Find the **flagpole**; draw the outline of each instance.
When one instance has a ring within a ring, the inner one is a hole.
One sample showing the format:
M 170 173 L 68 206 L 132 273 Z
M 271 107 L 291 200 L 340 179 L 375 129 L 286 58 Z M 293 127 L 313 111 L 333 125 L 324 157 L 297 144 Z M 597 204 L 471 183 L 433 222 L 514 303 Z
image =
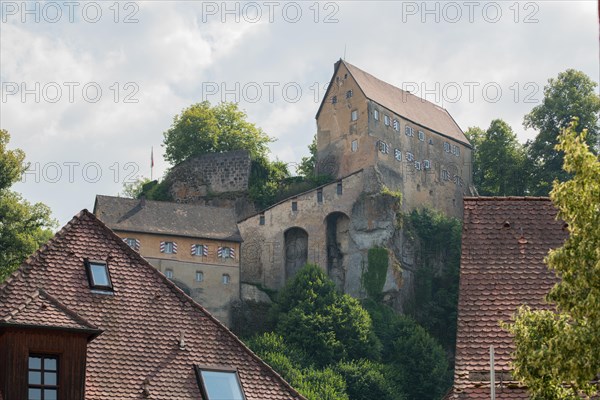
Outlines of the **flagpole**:
M 153 169 L 154 165 L 153 152 L 153 147 L 152 145 L 151 152 L 151 181 L 153 181 Z

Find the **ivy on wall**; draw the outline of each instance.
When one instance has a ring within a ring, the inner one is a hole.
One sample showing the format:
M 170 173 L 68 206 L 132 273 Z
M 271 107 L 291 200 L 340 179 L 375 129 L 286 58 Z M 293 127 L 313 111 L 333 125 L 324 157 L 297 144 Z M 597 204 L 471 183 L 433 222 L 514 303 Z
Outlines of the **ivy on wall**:
M 386 248 L 379 247 L 375 247 L 368 250 L 368 262 L 366 271 L 363 271 L 362 278 L 362 284 L 367 293 L 367 296 L 377 301 L 381 301 L 383 297 L 383 289 L 387 274 L 389 260 L 388 251 Z

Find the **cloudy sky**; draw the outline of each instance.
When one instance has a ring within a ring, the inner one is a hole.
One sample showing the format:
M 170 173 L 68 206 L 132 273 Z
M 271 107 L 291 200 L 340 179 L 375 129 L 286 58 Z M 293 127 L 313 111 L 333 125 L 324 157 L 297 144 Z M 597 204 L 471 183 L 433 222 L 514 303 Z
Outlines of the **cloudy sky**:
M 536 134 L 522 128 L 523 115 L 540 102 L 546 80 L 569 68 L 577 68 L 599 81 L 598 10 L 597 1 L 474 1 L 464 2 L 358 1 L 236 2 L 166 1 L 26 2 L 1 0 L 0 5 L 0 126 L 12 135 L 10 147 L 23 148 L 32 167 L 16 187 L 30 202 L 46 202 L 62 225 L 84 207 L 92 210 L 95 194 L 117 195 L 126 181 L 150 174 L 150 152 L 154 146 L 154 177 L 160 177 L 169 166 L 163 159 L 163 132 L 168 129 L 174 116 L 187 106 L 200 101 L 238 101 L 252 121 L 278 140 L 271 145 L 272 157 L 292 163 L 299 161 L 316 130 L 314 117 L 336 62 L 340 57 L 394 85 L 405 88 L 448 109 L 463 130 L 471 126 L 487 127 L 494 117 L 508 120 L 522 142 Z

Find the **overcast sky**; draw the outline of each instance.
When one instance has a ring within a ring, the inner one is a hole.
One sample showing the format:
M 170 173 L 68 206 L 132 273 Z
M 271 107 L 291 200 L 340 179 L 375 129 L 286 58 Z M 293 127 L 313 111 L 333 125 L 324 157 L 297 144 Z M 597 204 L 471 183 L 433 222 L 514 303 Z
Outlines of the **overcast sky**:
M 472 126 L 488 127 L 494 117 L 507 120 L 522 142 L 536 134 L 521 127 L 524 114 L 541 101 L 546 80 L 571 67 L 580 70 L 599 81 L 598 14 L 597 1 L 481 1 L 455 2 L 365 1 L 231 2 L 170 1 L 24 2 L 2 0 L 0 14 L 0 77 L 1 83 L 0 126 L 12 135 L 10 147 L 23 149 L 33 167 L 15 189 L 31 202 L 46 202 L 62 225 L 83 208 L 93 209 L 95 194 L 117 195 L 126 180 L 150 175 L 150 152 L 154 146 L 154 177 L 160 177 L 169 166 L 163 159 L 163 132 L 170 127 L 173 117 L 186 107 L 201 100 L 239 102 L 249 119 L 278 140 L 271 145 L 272 157 L 291 163 L 300 161 L 316 131 L 315 115 L 336 61 L 341 57 L 387 82 L 405 88 L 448 109 L 463 131 Z

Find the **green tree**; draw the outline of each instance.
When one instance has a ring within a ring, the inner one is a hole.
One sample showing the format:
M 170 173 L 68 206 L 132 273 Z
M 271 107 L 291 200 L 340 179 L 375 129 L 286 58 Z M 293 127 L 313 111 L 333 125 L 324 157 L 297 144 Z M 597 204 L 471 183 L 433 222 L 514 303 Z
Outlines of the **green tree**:
M 491 196 L 525 195 L 526 182 L 524 170 L 526 158 L 524 148 L 518 141 L 511 127 L 501 119 L 494 119 L 487 130 L 483 131 L 479 128 L 470 128 L 467 132 L 469 139 L 474 146 L 473 157 L 473 182 L 480 195 Z
M 42 203 L 31 204 L 9 188 L 20 179 L 21 175 L 29 166 L 24 162 L 25 154 L 20 150 L 8 150 L 7 146 L 10 139 L 9 133 L 5 130 L 0 130 L 0 282 L 4 281 L 9 274 L 13 271 L 31 254 L 52 236 L 51 228 L 55 227 L 57 223 L 51 217 L 50 209 Z
M 402 392 L 402 390 L 394 385 L 386 374 L 391 370 L 384 365 L 364 359 L 359 359 L 345 362 L 341 362 L 335 367 L 335 371 L 339 373 L 344 379 L 346 383 L 348 396 L 352 400 L 405 400 L 406 398 Z
M 547 296 L 548 303 L 555 305 L 554 311 L 531 310 L 525 307 L 519 309 L 514 324 L 504 326 L 514 335 L 515 348 L 514 359 L 514 373 L 528 388 L 534 400 L 578 399 L 600 394 L 599 385 L 590 383 L 600 374 L 600 161 L 587 144 L 586 131 L 578 132 L 576 122 L 559 134 L 557 149 L 564 152 L 564 170 L 573 177 L 565 182 L 555 181 L 550 196 L 558 211 L 558 216 L 568 224 L 569 236 L 562 247 L 550 251 L 545 260 L 549 268 L 555 272 L 560 279 Z
M 144 191 L 144 186 L 152 181 L 148 178 L 144 177 L 138 177 L 135 181 L 131 182 L 124 182 L 123 185 L 122 190 L 120 194 L 121 195 L 128 198 L 137 199 Z
M 386 377 L 392 384 L 404 393 L 408 399 L 429 400 L 439 400 L 451 384 L 451 374 L 445 352 L 440 344 L 423 328 L 415 321 L 407 316 L 399 315 L 393 310 L 385 305 L 379 304 L 372 300 L 367 300 L 364 305 L 372 318 L 374 330 L 383 345 L 381 361 L 387 366 Z
M 371 320 L 368 313 L 363 309 L 357 300 L 347 295 L 338 293 L 335 289 L 335 285 L 318 266 L 311 264 L 306 264 L 297 274 L 282 290 L 279 297 L 279 310 L 277 329 L 290 343 L 313 354 L 313 359 L 318 366 L 325 366 L 343 360 L 351 358 L 365 358 L 376 359 L 379 353 L 378 342 L 372 330 Z
M 333 177 L 326 174 L 323 174 L 318 171 L 317 160 L 317 138 L 315 134 L 311 143 L 308 147 L 309 152 L 309 156 L 302 157 L 301 161 L 298 167 L 298 174 L 306 180 L 311 182 L 315 186 L 321 185 L 332 181 Z
M 273 140 L 254 124 L 247 121 L 247 114 L 238 108 L 237 104 L 225 102 L 213 106 L 207 101 L 191 105 L 180 114 L 175 116 L 171 128 L 164 133 L 165 158 L 173 164 L 178 164 L 191 156 L 210 153 L 217 153 L 238 150 L 247 150 L 253 159 L 266 158 L 269 151 L 268 146 Z
M 524 128 L 533 128 L 539 132 L 534 140 L 527 143 L 528 164 L 531 168 L 532 182 L 530 190 L 531 194 L 546 196 L 552 187 L 553 180 L 565 181 L 570 177 L 569 173 L 561 168 L 563 164 L 563 156 L 559 149 L 555 147 L 561 130 L 568 127 L 573 118 L 578 118 L 579 123 L 576 129 L 578 133 L 587 128 L 586 142 L 594 153 L 598 154 L 599 136 L 598 113 L 600 109 L 600 98 L 595 92 L 597 84 L 582 72 L 573 69 L 569 69 L 561 73 L 554 79 L 549 79 L 548 84 L 544 89 L 544 98 L 541 104 L 533 108 L 531 112 L 524 117 Z

